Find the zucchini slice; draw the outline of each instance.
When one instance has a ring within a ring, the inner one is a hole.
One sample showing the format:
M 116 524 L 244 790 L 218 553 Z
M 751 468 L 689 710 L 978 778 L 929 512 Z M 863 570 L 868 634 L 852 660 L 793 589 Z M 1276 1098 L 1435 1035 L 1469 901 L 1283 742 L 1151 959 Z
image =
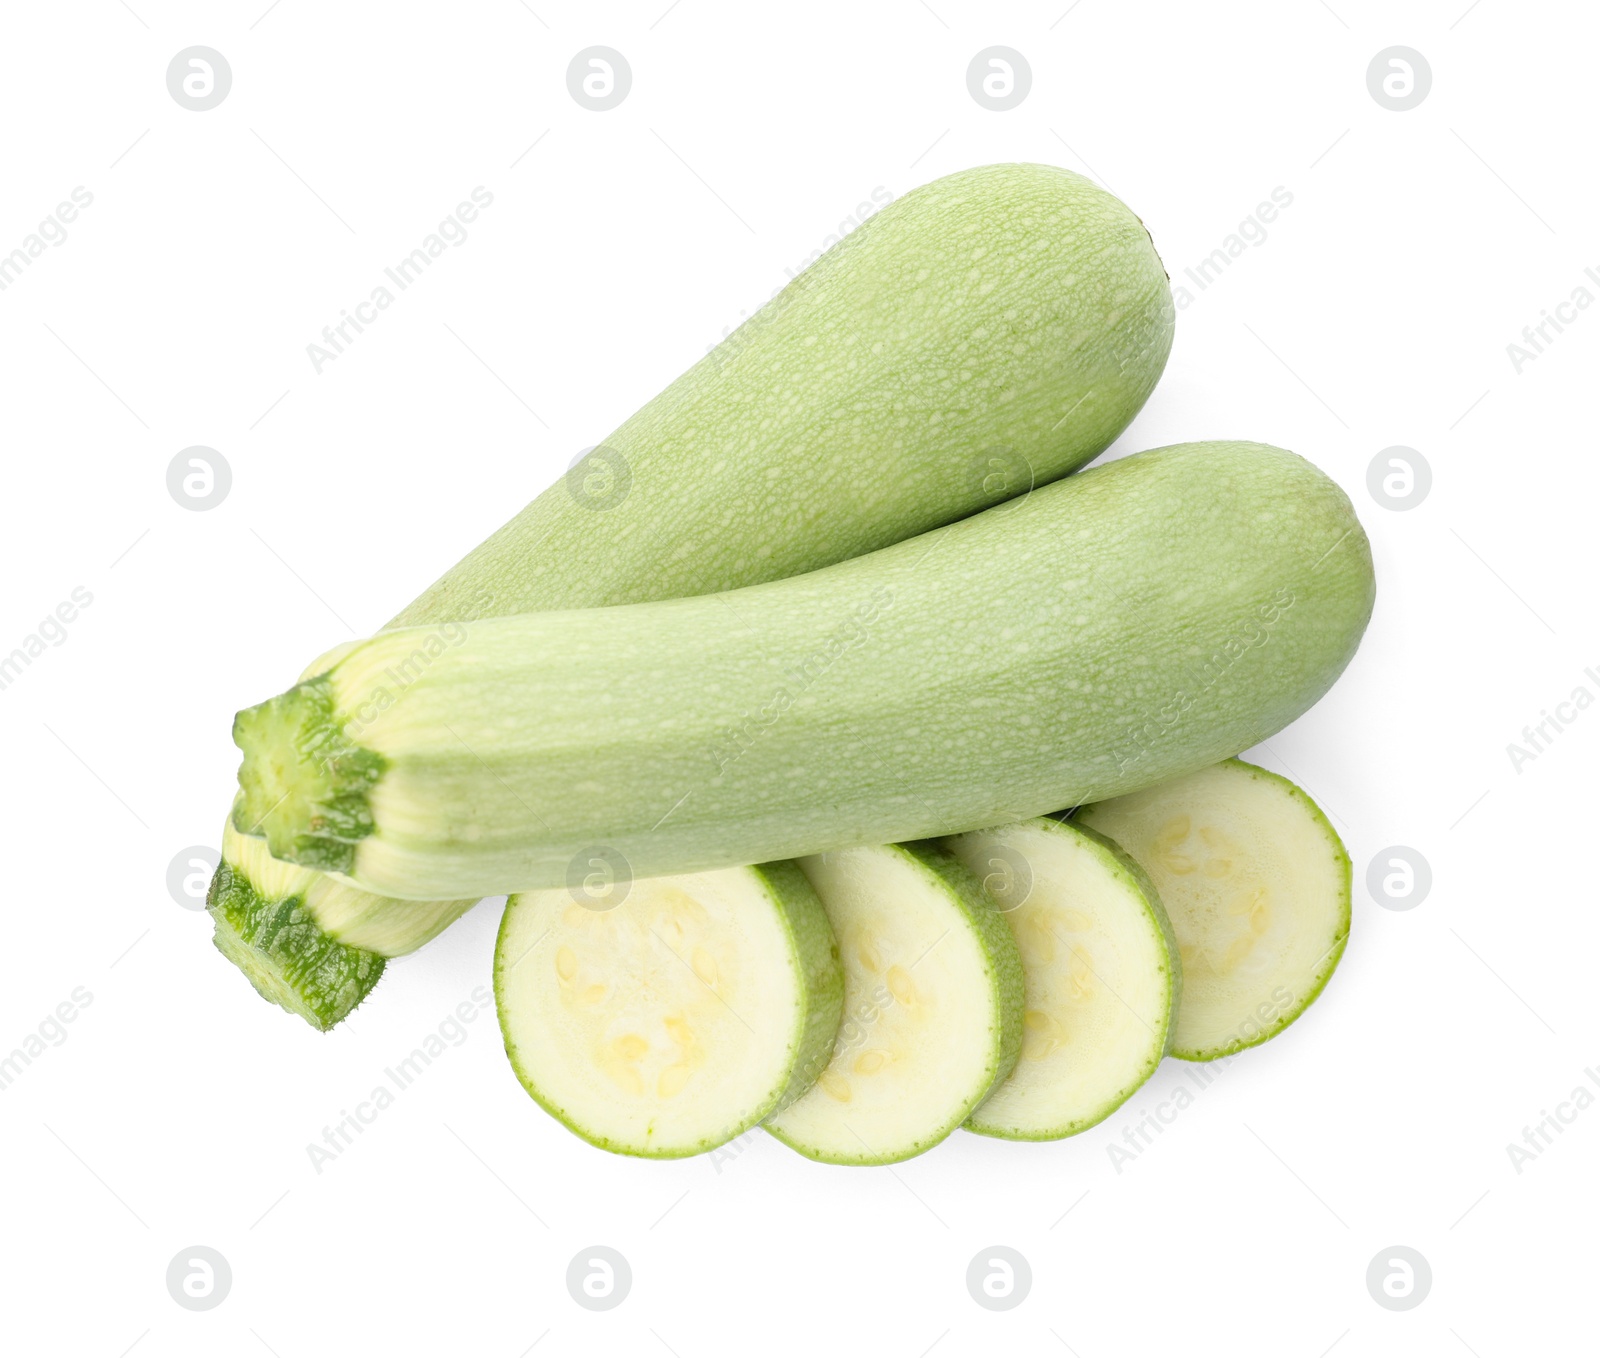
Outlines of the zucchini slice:
M 1337 833 L 1309 795 L 1287 779 L 1235 758 L 1146 789 L 1078 810 L 1076 820 L 1111 837 L 1141 865 L 1156 884 L 1178 942 L 1184 985 L 1171 1054 L 1190 1061 L 1209 1061 L 1267 1041 L 1293 1022 L 1319 995 L 1343 955 L 1351 920 L 1351 863 Z
M 612 1152 L 655 1158 L 681 1157 L 715 1149 L 801 1094 L 825 1063 L 838 1025 L 843 985 L 829 921 L 809 882 L 792 862 L 632 882 L 619 904 L 594 910 L 563 888 L 513 895 L 503 918 L 494 962 L 497 1006 L 508 1057 L 528 1094 L 579 1137 Z
M 1048 1140 L 1074 1135 L 1098 1123 L 1126 1101 L 1153 1073 L 1169 1048 L 1180 988 L 1176 943 L 1154 886 L 1135 862 L 1104 837 L 1085 827 L 1046 818 L 955 837 L 942 842 L 983 881 L 1019 944 L 1026 994 L 1021 1056 L 1015 1069 L 966 1120 L 969 1131 L 1014 1140 Z
M 832 922 L 844 971 L 844 1014 L 830 1060 L 808 1093 L 766 1121 L 767 1131 L 809 1159 L 844 1165 L 879 1165 L 911 1158 L 943 1140 L 1015 1065 L 1021 1041 L 1023 987 L 1021 965 L 1010 931 L 967 868 L 931 842 L 848 849 L 800 860 Z

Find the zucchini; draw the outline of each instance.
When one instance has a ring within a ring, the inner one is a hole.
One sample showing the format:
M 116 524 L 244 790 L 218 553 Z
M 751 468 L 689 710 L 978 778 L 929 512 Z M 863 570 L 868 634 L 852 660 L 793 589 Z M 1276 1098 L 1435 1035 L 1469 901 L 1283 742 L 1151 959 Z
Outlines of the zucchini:
M 909 192 L 849 234 L 715 349 L 621 426 L 577 466 L 403 610 L 389 627 L 434 626 L 433 646 L 448 645 L 450 623 L 487 616 L 627 603 L 726 590 L 812 570 L 926 531 L 1071 472 L 1107 447 L 1140 409 L 1163 369 L 1171 342 L 1172 306 L 1164 272 L 1143 225 L 1122 203 L 1073 173 L 1043 165 L 997 165 L 961 172 Z M 219 948 L 241 964 L 264 995 L 326 1029 L 341 1020 L 377 980 L 384 962 L 321 928 L 319 896 L 281 893 L 236 858 L 219 868 L 212 910 Z M 433 921 L 389 910 L 388 956 L 420 946 Z M 263 926 L 273 942 L 256 948 Z
M 1351 863 L 1337 833 L 1311 798 L 1289 780 L 1235 758 L 1138 792 L 1079 809 L 1074 818 L 1111 837 L 1146 868 L 1167 907 L 1179 948 L 1185 983 L 1171 1053 L 1189 1061 L 1209 1061 L 1264 1042 L 1294 1022 L 1322 991 L 1344 953 L 1351 919 Z
M 618 1153 L 658 1158 L 687 1156 L 721 1146 L 804 1093 L 827 1060 L 839 1022 L 843 983 L 828 917 L 806 877 L 792 862 L 629 883 L 625 895 L 605 908 L 593 908 L 565 889 L 515 895 L 504 914 L 496 950 L 494 990 L 506 1051 L 524 1088 L 543 1107 L 590 1144 Z
M 1210 764 L 1283 728 L 1327 690 L 1353 654 L 1372 609 L 1373 582 L 1369 544 L 1344 492 L 1303 458 L 1262 444 L 1212 443 L 1157 449 L 1069 478 L 929 535 L 801 577 L 708 597 L 472 622 L 399 693 L 386 685 L 429 634 L 400 629 L 354 645 L 329 670 L 236 717 L 241 794 L 235 822 L 259 826 L 275 856 L 344 873 L 372 892 L 428 899 L 559 886 L 584 848 L 603 844 L 641 878 L 794 857 L 862 843 L 893 843 L 996 824 L 1127 793 Z
M 1153 884 L 1137 864 L 1105 837 L 1081 825 L 1043 818 L 946 840 L 944 845 L 985 882 L 1018 944 L 1026 989 L 1022 1050 L 1016 1068 L 966 1120 L 968 1130 L 1012 1140 L 1048 1140 L 1074 1135 L 1092 1127 L 1122 1105 L 1154 1072 L 1169 1048 L 1180 993 L 1180 971 L 1171 929 Z
M 1016 1064 L 1022 1034 L 1023 978 L 1015 941 L 973 875 L 954 857 L 930 842 L 855 848 L 799 860 L 817 890 L 838 940 L 845 978 L 845 1007 L 831 1059 L 808 1093 L 765 1122 L 767 1131 L 811 1160 L 848 1165 L 882 1165 L 918 1155 L 945 1138 Z

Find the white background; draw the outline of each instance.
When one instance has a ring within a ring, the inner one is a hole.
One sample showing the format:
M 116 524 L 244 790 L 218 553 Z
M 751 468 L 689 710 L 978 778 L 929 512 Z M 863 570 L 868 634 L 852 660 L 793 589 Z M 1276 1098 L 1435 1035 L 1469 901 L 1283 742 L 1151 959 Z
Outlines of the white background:
M 1597 307 L 1518 374 L 1505 347 L 1600 268 L 1592 90 L 1600 22 L 1578 4 L 1270 0 L 1222 5 L 910 0 L 777 6 L 488 0 L 453 6 L 88 0 L 4 8 L 0 253 L 12 250 L 79 184 L 94 202 L 0 297 L 4 470 L 0 652 L 82 585 L 94 603 L 0 698 L 9 872 L 0 971 L 0 1051 L 11 1049 L 79 985 L 93 1001 L 0 1098 L 5 1175 L 0 1326 L 8 1352 L 36 1354 L 596 1354 L 862 1353 L 1504 1355 L 1576 1351 L 1589 1328 L 1600 1111 L 1588 1110 L 1519 1174 L 1505 1150 L 1600 1064 L 1594 1001 L 1593 777 L 1600 712 L 1591 709 L 1518 773 L 1506 746 L 1600 665 L 1593 609 Z M 1072 1142 L 1016 1146 L 964 1135 L 896 1169 L 820 1168 L 756 1134 L 728 1161 L 629 1162 L 586 1147 L 539 1112 L 509 1072 L 490 1012 L 320 1176 L 305 1150 L 490 974 L 494 903 L 391 971 L 356 1017 L 327 1037 L 259 1001 L 164 884 L 174 854 L 217 839 L 234 769 L 230 714 L 282 687 L 313 654 L 385 619 L 754 308 L 878 186 L 897 194 L 959 167 L 1038 159 L 1093 174 L 1141 213 L 1177 282 L 1280 185 L 1293 206 L 1181 315 L 1167 377 L 1116 451 L 1224 435 L 1277 442 L 1310 456 L 1349 490 L 1373 539 L 1380 598 L 1363 650 L 1328 698 L 1254 757 L 1301 780 L 1336 819 L 1358 873 L 1352 944 L 1324 998 L 1282 1038 L 1239 1059 L 1120 1174 L 1106 1148 L 1187 1078 L 1171 1061 L 1121 1114 Z M 495 195 L 469 235 L 319 376 L 305 349 L 479 184 Z M 635 1277 L 622 1307 L 591 1315 L 566 1293 L 568 1259 L 594 1243 L 623 1251 Z M 1024 1305 L 994 1315 L 967 1295 L 968 1260 L 997 1243 L 1022 1251 L 1035 1279 Z M 1417 448 L 1434 470 L 1431 495 L 1409 513 L 1383 509 L 1367 491 L 1367 464 L 1391 444 Z M 167 1262 L 196 1243 L 221 1251 L 235 1279 L 223 1305 L 195 1315 L 168 1297 Z M 1422 1251 L 1435 1279 L 1420 1308 L 1392 1314 L 1367 1294 L 1368 1261 L 1396 1243 Z M 566 63 L 593 43 L 625 54 L 634 88 L 613 112 L 587 111 L 567 93 Z M 1012 112 L 982 109 L 966 90 L 967 62 L 994 43 L 1025 54 L 1034 88 Z M 190 444 L 219 449 L 234 474 L 226 502 L 196 514 L 168 496 L 166 465 Z M 164 84 L 169 60 L 196 43 L 227 56 L 234 86 L 209 113 L 179 108 Z M 1432 894 L 1407 913 L 1378 908 L 1363 884 L 1368 863 L 1396 843 L 1432 864 Z M 1434 85 L 1418 108 L 1393 113 L 1367 92 L 1368 61 L 1395 43 L 1425 54 Z

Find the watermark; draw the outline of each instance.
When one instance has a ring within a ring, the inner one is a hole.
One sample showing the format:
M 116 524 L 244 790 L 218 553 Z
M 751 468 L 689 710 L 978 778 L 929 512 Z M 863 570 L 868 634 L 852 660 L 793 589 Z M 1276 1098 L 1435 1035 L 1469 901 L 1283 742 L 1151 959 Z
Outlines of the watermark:
M 80 184 L 72 189 L 69 200 L 63 200 L 10 253 L 0 257 L 0 293 L 4 291 L 51 248 L 64 244 L 69 237 L 68 227 L 75 222 L 80 212 L 94 202 L 94 195 Z
M 166 483 L 170 496 L 180 507 L 197 512 L 211 509 L 221 504 L 231 490 L 231 468 L 225 457 L 214 449 L 201 445 L 194 445 L 179 451 L 169 463 L 166 473 Z
M 306 345 L 306 353 L 319 377 L 326 366 L 344 354 L 361 334 L 385 311 L 450 249 L 464 245 L 469 237 L 468 227 L 494 202 L 494 194 L 480 184 L 470 191 L 470 201 L 462 200 L 418 246 L 392 266 L 384 268 L 384 277 L 394 285 L 380 284 L 372 288 L 367 298 L 342 311 L 340 320 L 322 328 L 321 342 Z
M 1008 913 L 1021 907 L 1030 899 L 1034 883 L 1034 877 L 1030 862 L 1024 854 L 1012 845 L 996 843 L 989 848 L 985 866 L 987 870 L 981 878 L 981 884 L 986 894 L 1000 913 Z
M 588 1311 L 607 1311 L 621 1305 L 631 1291 L 632 1279 L 631 1266 L 620 1252 L 608 1246 L 596 1245 L 579 1251 L 570 1261 L 566 1271 L 567 1288 L 574 1301 Z
M 596 445 L 581 450 L 570 465 L 564 479 L 566 491 L 578 505 L 595 512 L 605 512 L 619 506 L 627 499 L 632 487 L 631 465 L 621 453 L 605 445 Z
M 1575 1085 L 1566 1098 L 1557 1103 L 1554 1111 L 1542 1108 L 1540 1121 L 1524 1128 L 1521 1143 L 1507 1143 L 1506 1150 L 1512 1168 L 1519 1177 L 1527 1166 L 1535 1162 L 1553 1146 L 1556 1139 L 1596 1102 L 1596 1094 L 1585 1085 Z M 1600 1090 L 1600 1069 L 1588 1066 L 1582 1073 L 1596 1088 Z
M 859 202 L 852 213 L 846 215 L 837 225 L 834 232 L 824 237 L 820 245 L 794 267 L 784 270 L 791 280 L 802 273 L 847 235 L 894 201 L 896 195 L 881 184 L 871 190 L 870 199 Z
M 422 1039 L 410 1053 L 383 1072 L 386 1082 L 375 1085 L 366 1098 L 357 1103 L 354 1110 L 340 1109 L 340 1120 L 324 1128 L 321 1142 L 308 1143 L 305 1149 L 314 1171 L 319 1175 L 354 1144 L 355 1140 L 386 1111 L 397 1103 L 400 1095 L 412 1087 L 420 1077 L 451 1049 L 461 1047 L 470 1037 L 469 1027 L 485 1012 L 493 1013 L 493 997 L 485 986 L 479 985 Z
M 971 1260 L 965 1273 L 968 1292 L 979 1306 L 992 1311 L 1007 1311 L 1021 1305 L 1031 1291 L 1032 1277 L 1031 1267 L 1026 1257 L 1013 1247 L 997 1245 L 979 1251 Z
M 405 691 L 422 679 L 435 660 L 467 640 L 468 630 L 461 622 L 447 622 L 418 637 L 409 654 L 385 667 L 379 681 L 359 700 L 345 702 L 342 712 L 341 729 L 347 739 L 354 742 L 396 704 Z
M 982 507 L 991 508 L 1004 504 L 1006 508 L 997 512 L 1009 513 L 1027 499 L 1037 484 L 1037 476 L 1031 462 L 1024 453 L 1007 445 L 992 445 L 980 451 L 975 469 L 978 476 Z
M 178 852 L 169 863 L 166 874 L 167 889 L 175 902 L 185 910 L 198 911 L 205 909 L 209 884 L 220 861 L 220 853 L 207 845 L 192 845 Z
M 1366 479 L 1369 494 L 1378 506 L 1394 511 L 1405 511 L 1415 508 L 1425 500 L 1431 488 L 1431 467 L 1425 457 L 1414 448 L 1398 445 L 1381 449 L 1368 464 Z
M 971 96 L 979 106 L 990 111 L 1008 111 L 1017 107 L 1026 99 L 1031 89 L 1031 68 L 1025 57 L 1015 49 L 1004 46 L 993 46 L 980 51 L 971 59 L 966 72 L 966 85 Z
M 1375 1302 L 1388 1311 L 1407 1311 L 1421 1305 L 1431 1290 L 1432 1277 L 1430 1264 L 1420 1252 L 1410 1246 L 1394 1245 L 1379 1251 L 1369 1263 L 1366 1274 L 1367 1289 Z
M 828 1068 L 836 1064 L 842 1065 L 850 1054 L 864 1045 L 876 1025 L 897 1002 L 890 985 L 881 981 L 868 993 L 843 1012 L 833 1045 L 826 1060 L 818 1062 L 823 1068 L 815 1074 L 820 1081 Z M 802 1071 L 803 1079 L 812 1077 L 813 1071 L 809 1069 Z M 824 1083 L 824 1092 L 830 1092 L 828 1084 Z M 836 1078 L 828 1076 L 830 1083 Z
M 224 101 L 231 90 L 232 80 L 231 65 L 220 52 L 205 46 L 192 46 L 177 53 L 171 60 L 166 71 L 166 85 L 171 96 L 178 105 L 190 111 L 202 112 L 211 110 Z
M 1581 283 L 1571 290 L 1568 298 L 1541 312 L 1542 321 L 1522 329 L 1521 344 L 1514 341 L 1506 345 L 1506 352 L 1516 375 L 1521 376 L 1528 364 L 1533 363 L 1549 349 L 1569 325 L 1574 324 L 1595 301 L 1595 294 Z M 1600 288 L 1600 272 L 1591 266 L 1585 269 L 1585 276 Z
M 789 282 L 775 286 L 765 303 L 752 314 L 741 311 L 742 321 L 724 328 L 718 340 L 706 346 L 706 353 L 718 352 L 724 364 L 741 352 L 776 319 L 786 312 L 790 303 L 801 295 L 800 290 L 808 269 L 829 250 L 866 221 L 894 201 L 896 195 L 881 184 L 872 189 L 870 199 L 859 202 L 853 211 L 840 220 L 834 232 L 824 237 L 819 246 L 792 268 L 784 269 Z
M 1366 85 L 1374 101 L 1389 111 L 1408 111 L 1417 107 L 1426 99 L 1431 89 L 1432 78 L 1430 65 L 1420 52 L 1406 46 L 1394 46 L 1382 50 L 1371 59 L 1366 72 Z
M 815 684 L 841 657 L 865 643 L 873 625 L 894 603 L 892 587 L 880 585 L 799 662 L 788 665 L 783 672 L 785 680 L 755 714 L 743 713 L 739 722 L 724 727 L 720 734 L 721 743 L 711 749 L 718 775 L 724 773 L 790 710 L 796 700 Z
M 1294 195 L 1285 187 L 1280 185 L 1271 189 L 1270 200 L 1264 200 L 1212 251 L 1193 266 L 1184 268 L 1184 274 L 1195 284 L 1196 292 L 1180 284 L 1172 288 L 1173 300 L 1178 310 L 1185 310 L 1203 292 L 1219 280 L 1237 259 L 1266 242 L 1269 237 L 1268 229 L 1294 201 Z
M 737 1159 L 756 1142 L 767 1140 L 757 1128 L 752 1128 L 711 1151 L 708 1157 L 713 1171 L 719 1175 L 723 1172 L 722 1166 Z
M 1296 603 L 1296 594 L 1284 586 L 1269 600 L 1257 606 L 1255 622 L 1247 632 L 1241 628 L 1198 666 L 1189 669 L 1189 682 L 1204 681 L 1197 691 L 1181 688 L 1145 723 L 1127 734 L 1112 753 L 1119 776 L 1148 755 L 1153 745 L 1177 725 L 1195 704 L 1212 691 L 1251 650 L 1265 647 L 1273 629 Z
M 1366 874 L 1368 892 L 1377 904 L 1388 910 L 1402 912 L 1418 907 L 1428 896 L 1432 882 L 1430 865 L 1424 856 L 1414 848 L 1402 845 L 1393 845 L 1379 852 L 1369 863 Z
M 1137 1121 L 1125 1124 L 1120 1138 L 1105 1142 L 1105 1150 L 1115 1173 L 1119 1175 L 1153 1146 L 1161 1135 L 1176 1122 L 1242 1053 L 1234 1052 L 1206 1062 L 1184 1062 L 1184 1077 L 1167 1096 L 1157 1101 L 1152 1109 L 1140 1108 Z M 1251 1042 L 1267 1031 L 1275 1018 L 1293 1008 L 1296 997 L 1286 988 L 1278 985 L 1235 1030 L 1231 1036 L 1242 1042 Z
M 62 601 L 8 654 L 0 655 L 0 692 L 11 687 L 26 670 L 49 649 L 63 646 L 69 637 L 68 626 L 77 621 L 81 612 L 93 603 L 94 597 L 86 587 L 78 586 L 72 589 L 68 598 Z
M 622 904 L 629 894 L 632 882 L 631 864 L 619 850 L 606 846 L 595 846 L 579 851 L 569 863 L 566 880 L 569 893 L 574 901 L 590 910 L 598 912 L 608 911 Z
M 1185 1063 L 1184 1078 L 1171 1093 L 1156 1103 L 1153 1113 L 1140 1108 L 1138 1121 L 1124 1125 L 1120 1140 L 1107 1141 L 1104 1147 L 1113 1168 L 1118 1176 L 1154 1145 L 1157 1138 L 1197 1102 L 1199 1095 L 1209 1089 L 1237 1057 L 1238 1052 L 1203 1063 Z
M 572 97 L 581 107 L 598 112 L 610 111 L 620 105 L 630 93 L 632 81 L 631 67 L 623 55 L 610 47 L 594 46 L 582 50 L 571 59 L 566 72 L 566 84 Z
M 1540 721 L 1523 727 L 1520 741 L 1508 742 L 1506 751 L 1514 772 L 1520 776 L 1526 766 L 1546 754 L 1561 737 L 1595 701 L 1594 693 L 1586 684 L 1580 683 L 1573 688 L 1568 697 L 1554 704 L 1554 711 L 1542 708 Z M 1600 673 L 1593 667 L 1585 667 L 1584 678 L 1600 689 Z
M 8 1089 L 18 1080 L 25 1069 L 29 1068 L 50 1050 L 64 1044 L 70 1035 L 67 1026 L 76 1021 L 82 1011 L 92 1005 L 94 996 L 85 986 L 74 987 L 67 999 L 59 1003 L 7 1054 L 0 1058 L 0 1090 Z
M 169 1263 L 166 1272 L 167 1289 L 175 1302 L 184 1309 L 197 1312 L 208 1311 L 222 1304 L 231 1290 L 232 1280 L 231 1266 L 220 1252 L 209 1246 L 197 1245 L 180 1250 Z

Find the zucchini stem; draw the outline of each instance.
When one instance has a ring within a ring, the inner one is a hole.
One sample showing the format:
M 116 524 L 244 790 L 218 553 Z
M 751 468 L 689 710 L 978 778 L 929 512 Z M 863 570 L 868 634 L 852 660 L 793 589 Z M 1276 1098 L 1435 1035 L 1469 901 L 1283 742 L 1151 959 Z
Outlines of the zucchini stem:
M 232 737 L 245 756 L 239 771 L 240 796 L 233 811 L 233 825 L 240 833 L 265 838 L 274 857 L 324 871 L 347 872 L 353 866 L 356 844 L 374 831 L 374 821 L 366 794 L 387 767 L 384 758 L 348 739 L 334 697 L 330 671 L 323 673 L 236 715 Z

